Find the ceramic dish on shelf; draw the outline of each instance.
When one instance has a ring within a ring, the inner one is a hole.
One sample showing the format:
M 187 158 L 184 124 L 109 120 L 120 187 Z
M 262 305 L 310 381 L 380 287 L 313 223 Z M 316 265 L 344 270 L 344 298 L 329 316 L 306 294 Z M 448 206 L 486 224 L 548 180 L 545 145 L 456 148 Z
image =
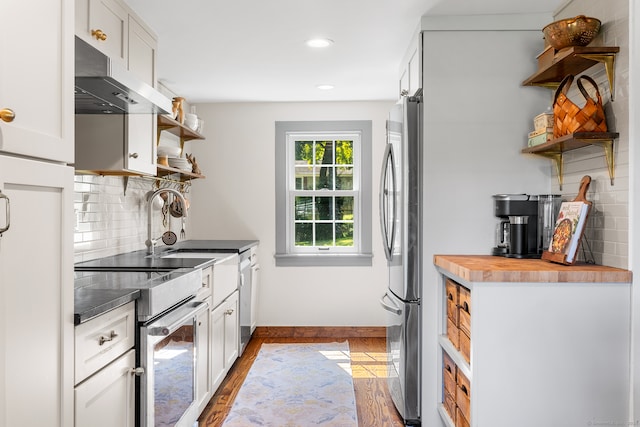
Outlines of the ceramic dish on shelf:
M 191 170 L 191 165 L 189 161 L 187 159 L 183 158 L 170 158 L 172 157 L 168 158 L 168 162 L 169 166 L 180 169 L 185 170 Z
M 181 155 L 181 151 L 180 147 L 174 146 L 169 146 L 159 145 L 157 148 L 157 155 L 160 156 L 166 156 L 170 158 L 177 158 Z

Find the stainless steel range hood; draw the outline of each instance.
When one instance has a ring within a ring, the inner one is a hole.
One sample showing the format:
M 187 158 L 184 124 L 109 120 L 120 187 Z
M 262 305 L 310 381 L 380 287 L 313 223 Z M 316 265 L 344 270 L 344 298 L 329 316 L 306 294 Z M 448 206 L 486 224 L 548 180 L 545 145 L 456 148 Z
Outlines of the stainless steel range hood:
M 101 52 L 76 36 L 75 41 L 75 114 L 171 114 L 172 104 L 170 100 L 151 86 L 145 83 Z

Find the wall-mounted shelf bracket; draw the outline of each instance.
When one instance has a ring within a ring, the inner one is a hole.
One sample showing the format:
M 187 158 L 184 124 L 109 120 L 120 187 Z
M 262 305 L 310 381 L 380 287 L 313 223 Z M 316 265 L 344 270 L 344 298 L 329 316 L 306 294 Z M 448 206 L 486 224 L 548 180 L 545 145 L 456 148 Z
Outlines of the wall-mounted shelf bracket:
M 569 151 L 591 145 L 598 145 L 602 147 L 605 155 L 605 159 L 608 170 L 611 185 L 614 185 L 615 169 L 613 146 L 614 140 L 619 137 L 619 133 L 609 132 L 578 132 L 551 140 L 539 145 L 523 149 L 521 153 L 534 154 L 549 158 L 554 162 L 558 176 L 559 187 L 562 191 L 563 177 L 563 153 Z
M 600 54 L 580 54 L 578 55 L 586 59 L 590 59 L 604 64 L 606 73 L 609 83 L 610 87 L 610 91 L 611 101 L 614 101 L 615 93 L 615 72 L 614 74 L 615 53 L 604 53 Z

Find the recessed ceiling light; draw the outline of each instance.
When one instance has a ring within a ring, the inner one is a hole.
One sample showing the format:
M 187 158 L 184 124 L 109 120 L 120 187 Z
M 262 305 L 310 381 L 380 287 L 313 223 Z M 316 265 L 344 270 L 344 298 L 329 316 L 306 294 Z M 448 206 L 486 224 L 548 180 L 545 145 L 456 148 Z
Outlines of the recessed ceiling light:
M 320 90 L 330 90 L 334 89 L 334 86 L 329 84 L 322 84 L 315 86 Z
M 333 44 L 333 40 L 328 39 L 324 38 L 317 38 L 315 39 L 311 39 L 306 41 L 307 46 L 311 47 L 320 48 L 327 47 Z

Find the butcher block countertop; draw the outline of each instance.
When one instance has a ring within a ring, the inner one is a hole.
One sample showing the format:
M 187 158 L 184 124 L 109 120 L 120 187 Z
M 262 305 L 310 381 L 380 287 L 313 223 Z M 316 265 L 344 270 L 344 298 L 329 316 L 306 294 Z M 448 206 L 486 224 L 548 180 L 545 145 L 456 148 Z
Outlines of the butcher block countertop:
M 590 283 L 630 283 L 632 279 L 632 271 L 612 267 L 581 263 L 577 263 L 571 266 L 561 265 L 538 259 L 517 259 L 486 255 L 434 255 L 434 262 L 436 266 L 457 276 L 464 280 L 471 282 L 556 282 L 575 283 L 579 282 Z

